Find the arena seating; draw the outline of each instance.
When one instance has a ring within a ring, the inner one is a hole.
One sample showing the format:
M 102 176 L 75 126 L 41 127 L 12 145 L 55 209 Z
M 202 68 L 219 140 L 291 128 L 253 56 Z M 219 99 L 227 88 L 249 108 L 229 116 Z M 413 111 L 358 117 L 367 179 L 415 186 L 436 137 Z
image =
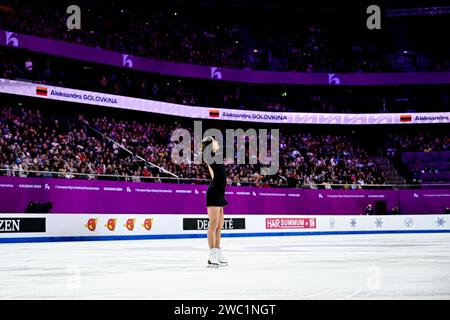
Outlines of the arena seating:
M 23 176 L 54 176 L 68 178 L 97 179 L 99 174 L 104 179 L 118 179 L 134 181 L 162 181 L 163 174 L 123 150 L 118 144 L 143 158 L 176 174 L 189 183 L 200 183 L 208 178 L 206 166 L 188 163 L 177 165 L 170 161 L 172 144 L 170 140 L 171 132 L 182 125 L 175 122 L 170 124 L 162 120 L 158 121 L 152 117 L 143 115 L 138 119 L 127 119 L 126 110 L 121 118 L 114 118 L 110 116 L 97 116 L 84 113 L 76 118 L 38 109 L 3 107 L 1 111 L 0 164 L 3 174 Z M 279 175 L 271 176 L 261 176 L 257 165 L 229 165 L 229 185 L 284 186 L 287 178 L 293 187 L 312 186 L 319 184 L 345 184 L 356 187 L 367 184 L 383 184 L 385 180 L 384 175 L 370 159 L 366 151 L 356 145 L 345 135 L 301 133 L 296 130 L 283 130 L 280 135 L 280 168 Z M 118 143 L 112 143 L 96 132 L 99 132 Z M 186 126 L 192 132 L 194 128 Z
M 250 25 L 246 16 L 238 21 L 229 21 L 225 18 L 221 18 L 221 8 L 215 8 L 214 14 L 211 8 L 196 8 L 182 7 L 178 10 L 173 7 L 155 6 L 151 12 L 127 5 L 116 0 L 109 1 L 107 7 L 91 1 L 79 0 L 76 4 L 83 9 L 83 27 L 79 30 L 67 30 L 65 8 L 61 2 L 49 1 L 9 0 L 0 8 L 0 28 L 6 30 L 100 48 L 166 61 L 244 69 L 282 71 L 323 72 L 440 71 L 449 70 L 448 51 L 439 44 L 434 56 L 429 56 L 430 40 L 425 31 L 413 36 L 422 38 L 421 52 L 408 52 L 408 56 L 400 54 L 396 45 L 392 44 L 390 34 L 385 32 L 375 37 L 362 33 L 355 35 L 356 29 L 351 23 L 344 29 L 345 21 L 332 20 L 328 17 L 319 18 L 321 13 L 315 12 L 316 21 L 310 21 L 311 12 L 304 12 L 301 17 L 297 11 L 296 23 L 290 23 L 285 11 L 278 18 L 273 10 L 258 23 Z M 189 14 L 190 10 L 203 15 L 203 20 L 195 19 Z M 351 31 L 353 36 L 351 41 L 342 34 Z M 361 23 L 362 19 L 356 20 L 352 23 Z

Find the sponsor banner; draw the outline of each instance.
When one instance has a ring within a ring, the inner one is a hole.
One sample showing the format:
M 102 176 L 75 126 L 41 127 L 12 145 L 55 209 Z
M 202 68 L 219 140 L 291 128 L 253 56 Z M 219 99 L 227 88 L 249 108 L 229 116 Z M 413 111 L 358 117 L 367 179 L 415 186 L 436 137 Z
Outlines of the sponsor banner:
M 15 217 L 13 218 L 0 218 L 0 233 L 39 233 L 46 232 L 46 219 L 44 218 Z
M 316 219 L 314 218 L 267 218 L 266 221 L 266 229 L 315 229 L 316 227 Z
M 289 113 L 294 115 L 294 119 L 293 123 L 302 124 L 322 124 L 345 125 L 375 125 L 398 124 L 419 124 L 442 123 L 450 123 L 450 112 L 442 112 L 440 113 L 416 113 L 407 115 L 398 113 L 359 114 L 348 114 L 342 113 L 338 114 L 326 113 Z
M 40 215 L 35 213 L 37 219 L 46 220 L 46 229 L 41 232 L 27 232 L 23 230 L 11 232 L 0 232 L 0 242 L 32 241 L 35 237 L 41 241 L 85 240 L 143 239 L 193 237 L 206 237 L 208 218 L 194 218 L 184 215 L 125 215 L 61 214 Z M 376 232 L 380 233 L 397 232 L 450 232 L 450 215 L 407 215 L 385 216 L 350 216 L 346 215 L 338 216 L 310 216 L 298 215 L 286 217 L 279 217 L 271 215 L 247 215 L 234 218 L 227 217 L 227 226 L 223 231 L 224 236 L 237 236 L 292 235 L 315 235 L 335 233 L 341 234 Z M 23 215 L 5 214 L 0 214 L 0 221 L 10 221 L 8 229 L 14 230 L 18 229 L 17 220 L 25 221 Z
M 423 208 L 442 208 L 439 213 L 442 213 L 446 207 L 450 207 L 450 190 L 446 189 L 441 189 L 439 190 L 405 190 L 399 194 L 399 202 L 402 203 L 402 208 L 403 212 L 407 212 L 413 214 L 419 214 L 423 212 Z
M 6 238 L 23 237 L 27 238 L 34 237 L 85 237 L 108 236 L 124 236 L 131 235 L 140 236 L 151 235 L 155 233 L 160 234 L 173 234 L 178 232 L 179 217 L 167 215 L 162 224 L 155 215 L 149 214 L 131 215 L 119 214 L 105 214 L 101 215 L 91 214 L 29 214 L 32 218 L 21 215 L 13 214 L 0 214 L 0 243 L 2 237 Z
M 25 96 L 69 102 L 87 104 L 108 107 L 170 115 L 176 115 L 193 118 L 209 118 L 209 108 L 186 106 L 177 104 L 134 98 L 121 96 L 94 92 L 74 89 L 43 85 L 38 85 L 33 83 L 3 79 L 0 79 L 0 92 Z
M 0 212 L 24 212 L 30 201 L 37 202 L 52 202 L 53 206 L 51 212 L 66 213 L 131 214 L 143 214 L 149 212 L 153 214 L 190 214 L 195 215 L 206 214 L 206 198 L 205 193 L 208 185 L 193 185 L 162 183 L 125 182 L 86 180 L 73 180 L 61 179 L 6 177 L 2 176 L 0 180 Z M 298 205 L 301 200 L 301 190 L 292 189 L 288 192 L 284 189 L 264 189 L 252 187 L 227 187 L 226 197 L 230 203 L 226 208 L 226 214 L 268 214 L 272 213 L 289 214 L 299 214 Z
M 0 181 L 0 212 L 23 213 L 30 202 L 52 203 L 51 212 L 66 213 L 125 214 L 189 214 L 193 215 L 206 214 L 206 185 L 193 185 L 162 183 L 125 182 L 111 181 L 54 179 L 48 178 L 26 178 L 1 176 Z M 243 187 L 232 186 L 227 188 L 225 196 L 229 203 L 225 208 L 225 214 L 267 215 L 271 214 L 286 215 L 304 214 L 309 215 L 335 215 L 362 214 L 367 205 L 371 203 L 374 208 L 377 201 L 386 201 L 388 211 L 397 205 L 401 213 L 410 214 L 441 214 L 450 204 L 449 192 L 445 189 L 401 190 L 322 190 Z
M 446 230 L 450 231 L 450 215 L 388 215 L 378 216 L 356 215 L 322 215 L 316 216 L 312 215 L 292 216 L 283 217 L 262 215 L 264 216 L 250 216 L 246 217 L 247 226 L 246 230 L 249 232 L 278 233 L 307 233 L 315 234 L 335 232 L 374 232 L 403 231 L 426 230 Z
M 100 232 L 109 231 L 113 233 L 116 232 L 134 232 L 132 231 L 141 232 L 152 231 L 154 221 L 154 217 L 148 217 L 144 214 L 138 217 L 131 217 L 119 216 L 119 219 L 117 216 L 110 218 L 104 216 L 98 217 L 94 217 L 88 218 L 84 224 L 84 227 L 88 230 L 92 232 Z M 101 220 L 99 223 L 99 218 Z
M 209 218 L 183 218 L 183 230 L 207 230 L 209 223 Z M 245 218 L 224 218 L 224 225 L 223 230 L 245 230 Z
M 391 85 L 414 84 L 441 84 L 450 83 L 450 72 L 424 72 L 390 73 L 342 74 L 314 73 L 288 72 L 255 71 L 220 68 L 212 66 L 206 66 L 164 62 L 151 59 L 147 59 L 101 49 L 73 44 L 6 31 L 0 29 L 0 45 L 10 47 L 25 48 L 32 51 L 57 56 L 126 68 L 130 68 L 142 71 L 180 77 L 187 77 L 212 80 L 213 81 L 227 81 L 247 83 L 276 84 L 321 85 L 350 85 L 354 86 L 363 85 Z
M 355 214 L 362 214 L 368 204 L 371 204 L 374 209 L 376 201 L 386 201 L 387 211 L 396 206 L 399 206 L 400 210 L 403 210 L 402 202 L 398 200 L 398 195 L 405 190 L 305 190 L 303 197 L 305 205 L 303 209 L 304 214 L 322 215 L 335 214 L 345 215 L 350 213 Z M 438 213 L 443 212 L 443 208 L 438 207 L 420 206 L 418 207 L 425 213 Z
M 409 114 L 392 113 L 376 114 L 346 114 L 275 112 L 251 111 L 227 109 L 212 109 L 204 107 L 189 106 L 157 101 L 106 94 L 88 91 L 50 86 L 37 85 L 33 83 L 10 80 L 0 78 L 0 92 L 4 93 L 70 102 L 141 111 L 167 115 L 175 115 L 188 118 L 269 123 L 321 124 L 342 125 L 371 125 L 394 124 L 419 124 L 442 123 L 450 123 L 450 112 L 421 113 Z

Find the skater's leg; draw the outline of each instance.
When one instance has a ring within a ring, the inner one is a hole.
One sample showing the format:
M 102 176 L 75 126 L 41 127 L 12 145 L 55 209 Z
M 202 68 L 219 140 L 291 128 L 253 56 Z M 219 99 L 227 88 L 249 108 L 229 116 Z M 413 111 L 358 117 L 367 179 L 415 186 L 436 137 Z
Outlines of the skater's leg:
M 220 218 L 220 207 L 207 207 L 208 215 L 209 219 L 208 232 L 208 244 L 210 249 L 217 248 L 216 245 L 216 236 Z
M 217 226 L 215 238 L 215 248 L 220 248 L 221 236 L 222 229 L 224 225 L 224 208 L 222 207 L 220 207 L 219 216 L 218 226 Z
M 208 232 L 208 243 L 210 250 L 208 261 L 208 267 L 217 267 L 221 264 L 218 259 L 218 249 L 216 246 L 216 236 L 219 223 L 220 219 L 220 207 L 208 207 L 208 215 L 209 219 Z
M 221 242 L 221 235 L 222 229 L 224 225 L 224 208 L 222 207 L 221 206 L 219 224 L 217 229 L 216 238 L 216 248 L 218 248 L 218 259 L 221 265 L 228 265 L 228 261 L 224 256 L 222 252 L 220 244 Z

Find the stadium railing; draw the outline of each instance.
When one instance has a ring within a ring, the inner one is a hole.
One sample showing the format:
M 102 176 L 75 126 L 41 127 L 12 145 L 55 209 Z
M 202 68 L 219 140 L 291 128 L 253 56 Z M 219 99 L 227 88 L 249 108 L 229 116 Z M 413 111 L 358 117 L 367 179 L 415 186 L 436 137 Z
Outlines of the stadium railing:
M 202 185 L 210 183 L 211 179 L 191 178 L 181 178 L 154 176 L 141 176 L 119 175 L 105 174 L 83 173 L 77 173 L 66 171 L 57 172 L 14 169 L 0 169 L 0 176 L 44 178 L 76 179 L 85 180 L 105 180 L 114 181 L 137 182 L 171 183 L 180 184 L 195 184 Z M 376 190 L 394 190 L 417 189 L 445 189 L 450 188 L 450 182 L 432 183 L 402 184 L 320 184 L 309 183 L 299 184 L 296 186 L 290 186 L 283 176 L 279 178 L 280 183 L 269 183 L 237 180 L 229 184 L 235 186 L 254 186 L 261 187 L 265 186 L 279 188 L 315 189 L 326 190 L 365 190 L 369 189 Z

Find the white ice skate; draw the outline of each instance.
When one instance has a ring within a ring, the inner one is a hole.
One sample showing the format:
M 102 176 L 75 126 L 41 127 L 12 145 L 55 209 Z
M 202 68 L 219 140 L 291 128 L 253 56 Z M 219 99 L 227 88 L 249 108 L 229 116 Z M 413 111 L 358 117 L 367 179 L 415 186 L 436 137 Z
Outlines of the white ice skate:
M 228 260 L 224 257 L 223 252 L 221 248 L 219 248 L 218 251 L 218 260 L 220 264 L 220 266 L 228 266 Z
M 210 254 L 208 260 L 208 267 L 213 268 L 217 268 L 220 266 L 218 249 L 216 248 L 214 248 L 210 250 Z

